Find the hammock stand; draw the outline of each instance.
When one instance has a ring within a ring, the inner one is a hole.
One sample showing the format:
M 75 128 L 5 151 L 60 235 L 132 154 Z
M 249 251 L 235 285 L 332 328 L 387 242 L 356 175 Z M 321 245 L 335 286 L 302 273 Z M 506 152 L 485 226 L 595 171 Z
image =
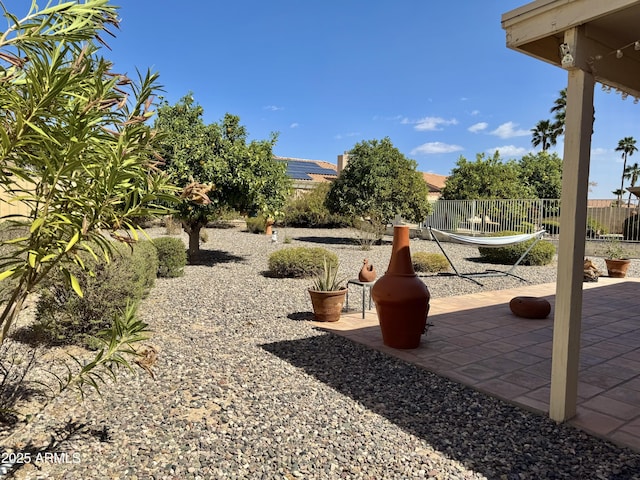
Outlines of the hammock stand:
M 541 230 L 535 233 L 496 237 L 474 237 L 461 235 L 445 232 L 429 227 L 431 236 L 435 241 L 454 271 L 457 276 L 470 280 L 481 286 L 484 285 L 472 277 L 487 277 L 510 276 L 526 281 L 527 280 L 513 273 L 515 269 L 526 256 L 536 243 L 543 238 L 545 230 Z M 460 273 L 443 248 L 439 240 L 437 235 L 448 238 L 451 242 L 479 247 L 497 248 L 516 244 L 533 239 L 535 240 L 512 266 L 508 271 L 489 269 L 484 272 L 468 273 L 464 274 Z

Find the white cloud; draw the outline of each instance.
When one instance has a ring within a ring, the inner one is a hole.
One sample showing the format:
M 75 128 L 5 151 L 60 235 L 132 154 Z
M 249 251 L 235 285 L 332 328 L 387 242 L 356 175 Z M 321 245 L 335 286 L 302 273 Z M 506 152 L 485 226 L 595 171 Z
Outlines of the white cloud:
M 292 122 L 294 123 L 290 124 L 290 128 L 295 128 L 299 127 L 299 123 L 297 122 Z
M 414 129 L 420 131 L 433 131 L 442 130 L 441 126 L 455 125 L 459 122 L 455 119 L 446 120 L 440 117 L 425 117 L 415 122 Z
M 520 157 L 527 154 L 530 150 L 523 147 L 517 147 L 513 145 L 504 145 L 506 146 L 501 146 L 486 150 L 486 152 L 492 155 L 497 151 L 498 151 L 501 157 Z
M 358 132 L 349 132 L 351 133 L 341 134 L 337 134 L 334 138 L 339 140 L 345 138 L 360 136 L 361 134 Z
M 518 129 L 518 124 L 510 121 L 502 124 L 496 129 L 491 132 L 490 133 L 504 139 L 516 137 L 521 136 L 531 135 L 530 130 Z
M 591 157 L 592 156 L 606 155 L 611 153 L 609 149 L 599 147 L 597 148 L 592 149 L 591 153 Z
M 480 113 L 480 111 L 478 110 L 474 110 L 470 112 L 470 115 L 475 116 L 479 115 Z
M 388 116 L 374 115 L 372 119 L 375 121 L 396 121 L 401 120 L 401 124 L 405 122 L 403 121 L 407 119 L 403 119 L 402 115 Z
M 486 130 L 488 127 L 488 123 L 484 122 L 480 122 L 475 124 L 468 128 L 468 131 L 473 133 L 477 133 L 481 131 Z
M 421 154 L 433 154 L 450 153 L 464 150 L 464 148 L 458 145 L 451 144 L 447 144 L 440 142 L 430 142 L 421 145 L 413 149 L 411 152 L 412 155 Z
M 284 107 L 280 107 L 275 105 L 268 105 L 262 108 L 266 109 L 264 110 L 275 111 L 284 110 Z

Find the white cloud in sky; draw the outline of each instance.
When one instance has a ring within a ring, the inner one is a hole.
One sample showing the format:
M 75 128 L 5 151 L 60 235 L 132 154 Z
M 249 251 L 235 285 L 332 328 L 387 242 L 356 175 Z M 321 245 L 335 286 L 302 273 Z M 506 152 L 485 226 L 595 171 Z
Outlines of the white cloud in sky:
M 524 129 L 518 129 L 518 124 L 510 121 L 500 125 L 499 127 L 492 131 L 490 133 L 504 139 L 516 137 L 521 136 L 531 135 L 531 131 Z
M 479 115 L 480 113 L 480 111 L 478 110 L 474 110 L 470 112 L 470 115 L 475 116 Z
M 275 105 L 268 105 L 262 108 L 266 109 L 264 110 L 275 111 L 284 110 L 284 107 L 280 107 Z
M 405 123 L 404 120 L 407 120 L 401 116 L 403 115 L 386 116 L 378 115 L 374 115 L 373 118 L 374 121 L 396 121 L 400 120 L 402 122 L 400 123 Z
M 298 122 L 294 122 L 290 124 L 290 128 L 295 128 L 299 127 L 299 123 Z
M 520 157 L 529 153 L 529 149 L 522 147 L 517 147 L 513 145 L 504 145 L 506 146 L 501 146 L 485 150 L 486 152 L 492 155 L 497 151 L 498 151 L 501 157 Z
M 468 128 L 468 131 L 474 133 L 478 133 L 478 132 L 486 130 L 488 127 L 488 123 L 484 122 L 480 122 L 475 124 Z
M 339 140 L 345 138 L 360 136 L 361 134 L 358 132 L 349 132 L 351 133 L 342 134 L 338 134 L 334 137 Z
M 593 156 L 595 156 L 606 155 L 610 153 L 610 151 L 611 150 L 599 147 L 597 148 L 592 149 L 591 154 Z
M 411 152 L 412 155 L 421 154 L 435 154 L 450 153 L 464 150 L 464 148 L 458 145 L 452 144 L 447 144 L 440 142 L 430 142 L 421 145 L 413 149 Z
M 440 117 L 425 117 L 415 122 L 414 129 L 420 131 L 433 131 L 442 130 L 442 126 L 456 125 L 458 122 L 455 118 L 448 120 L 444 119 Z

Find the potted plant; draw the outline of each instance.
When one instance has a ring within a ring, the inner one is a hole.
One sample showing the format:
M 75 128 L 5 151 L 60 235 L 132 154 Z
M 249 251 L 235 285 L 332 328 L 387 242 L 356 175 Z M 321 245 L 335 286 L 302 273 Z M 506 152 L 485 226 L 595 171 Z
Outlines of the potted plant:
M 606 245 L 603 254 L 607 268 L 608 276 L 614 278 L 623 278 L 626 276 L 627 270 L 630 264 L 630 260 L 627 252 L 621 244 L 619 240 L 614 238 L 606 241 Z
M 338 278 L 338 265 L 333 266 L 325 258 L 323 262 L 323 269 L 315 278 L 313 286 L 308 290 L 310 295 L 313 307 L 315 321 L 334 322 L 339 320 L 344 303 L 347 289 L 344 285 L 344 280 Z

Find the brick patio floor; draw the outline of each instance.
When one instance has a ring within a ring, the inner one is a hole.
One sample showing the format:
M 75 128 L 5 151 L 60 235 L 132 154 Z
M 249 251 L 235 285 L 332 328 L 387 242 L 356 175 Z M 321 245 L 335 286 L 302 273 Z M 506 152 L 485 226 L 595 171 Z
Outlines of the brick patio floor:
M 317 326 L 424 368 L 435 373 L 540 414 L 547 414 L 549 405 L 553 319 L 555 287 L 554 283 L 444 298 L 432 298 L 429 321 L 433 325 L 418 349 L 406 350 L 391 349 L 383 344 L 375 308 L 366 312 L 364 320 L 361 310 L 345 313 L 337 323 L 314 322 Z M 584 283 L 583 311 L 577 415 L 568 422 L 590 433 L 640 451 L 640 279 L 613 279 L 601 276 L 599 283 Z M 507 306 L 511 298 L 520 295 L 546 297 L 552 305 L 552 314 L 546 320 L 531 320 L 515 317 Z M 356 289 L 351 292 L 355 299 L 362 290 Z

